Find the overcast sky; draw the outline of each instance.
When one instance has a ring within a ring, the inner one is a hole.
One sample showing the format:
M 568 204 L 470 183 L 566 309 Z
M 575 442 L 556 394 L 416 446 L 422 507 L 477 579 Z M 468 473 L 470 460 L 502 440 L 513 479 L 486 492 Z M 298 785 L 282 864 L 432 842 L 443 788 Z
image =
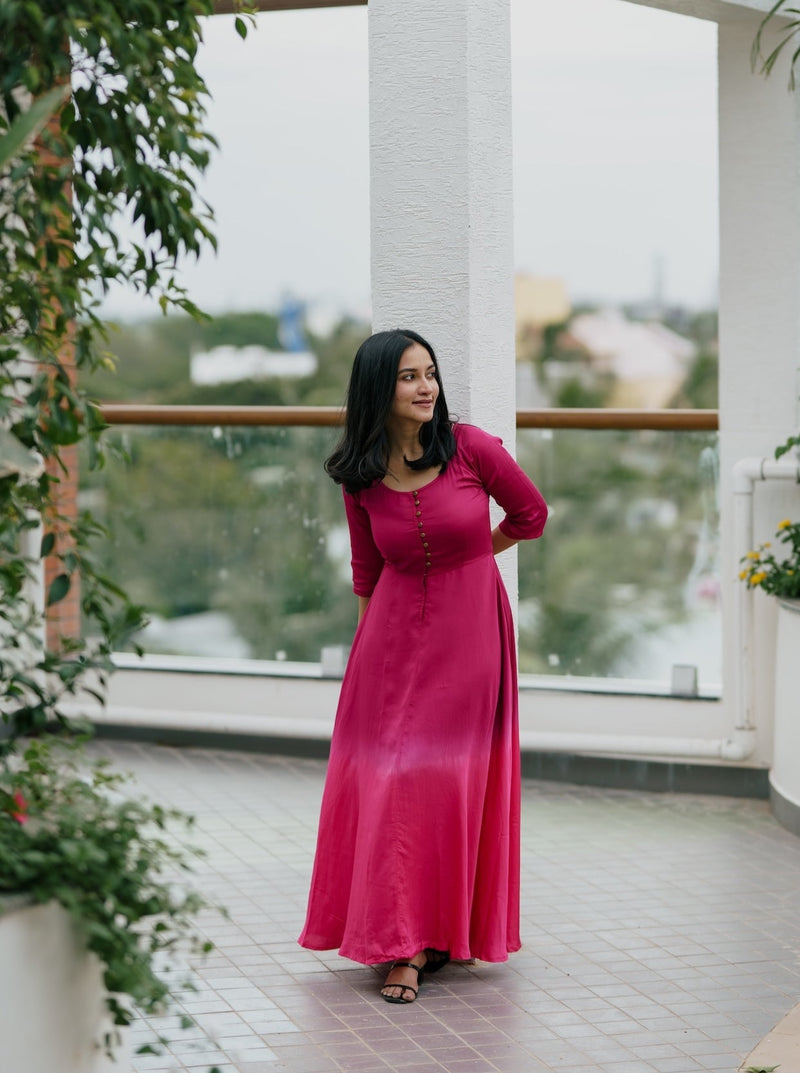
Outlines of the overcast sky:
M 514 109 L 515 257 L 517 270 L 564 278 L 572 299 L 627 303 L 653 295 L 657 261 L 661 262 L 665 300 L 705 309 L 717 303 L 716 29 L 713 24 L 617 0 L 511 0 Z M 210 311 L 274 308 L 285 291 L 335 309 L 367 313 L 369 302 L 367 9 L 359 7 L 260 14 L 245 43 L 239 39 L 228 16 L 209 19 L 199 65 L 212 94 L 207 126 L 221 142 L 202 191 L 216 211 L 219 248 L 184 273 L 193 300 Z M 118 292 L 107 304 L 108 315 L 128 320 L 144 312 L 135 299 Z

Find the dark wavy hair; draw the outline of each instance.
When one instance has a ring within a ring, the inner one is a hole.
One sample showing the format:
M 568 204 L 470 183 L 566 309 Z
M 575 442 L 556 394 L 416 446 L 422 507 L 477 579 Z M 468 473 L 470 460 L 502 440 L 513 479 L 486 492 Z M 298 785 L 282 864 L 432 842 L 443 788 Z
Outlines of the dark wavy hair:
M 424 452 L 419 459 L 405 462 L 411 470 L 423 470 L 440 465 L 442 473 L 455 452 L 455 442 L 436 357 L 431 345 L 416 332 L 405 330 L 392 330 L 375 333 L 362 343 L 355 355 L 346 397 L 346 418 L 343 436 L 323 465 L 329 476 L 351 493 L 365 488 L 386 476 L 389 453 L 389 445 L 386 424 L 394 399 L 399 364 L 402 354 L 415 343 L 424 347 L 430 354 L 439 388 L 432 419 L 421 426 L 419 438 Z

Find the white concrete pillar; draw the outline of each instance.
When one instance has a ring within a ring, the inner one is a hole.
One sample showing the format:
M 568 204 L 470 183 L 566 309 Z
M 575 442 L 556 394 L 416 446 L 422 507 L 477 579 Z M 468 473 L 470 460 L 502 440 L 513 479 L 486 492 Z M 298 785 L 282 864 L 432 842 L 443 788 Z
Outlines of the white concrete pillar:
M 722 20 L 719 29 L 720 277 L 720 434 L 722 501 L 721 523 L 724 624 L 723 692 L 726 703 L 733 705 L 736 663 L 743 656 L 735 647 L 734 589 L 739 568 L 733 544 L 732 466 L 742 456 L 772 457 L 774 448 L 798 427 L 798 368 L 800 357 L 800 95 L 787 92 L 787 67 L 781 64 L 768 79 L 750 71 L 750 50 L 761 17 L 739 11 L 735 20 Z M 776 609 L 773 601 L 757 595 L 754 661 L 756 721 L 760 724 L 759 759 L 769 762 L 771 755 L 772 668 Z M 800 494 L 786 482 L 779 482 L 781 488 L 760 487 L 755 497 L 755 541 L 770 540 L 781 517 L 798 517 Z
M 454 415 L 499 434 L 513 452 L 515 423 L 511 113 L 510 0 L 369 0 L 372 306 L 374 330 L 408 326 L 429 339 L 441 360 L 448 403 Z
M 511 130 L 510 0 L 369 0 L 371 239 L 371 274 L 373 331 L 407 326 L 429 339 L 440 361 L 450 414 L 500 436 L 512 454 L 515 449 L 515 347 L 513 282 L 513 216 Z M 517 601 L 517 557 L 514 549 L 499 557 L 500 569 L 514 609 Z

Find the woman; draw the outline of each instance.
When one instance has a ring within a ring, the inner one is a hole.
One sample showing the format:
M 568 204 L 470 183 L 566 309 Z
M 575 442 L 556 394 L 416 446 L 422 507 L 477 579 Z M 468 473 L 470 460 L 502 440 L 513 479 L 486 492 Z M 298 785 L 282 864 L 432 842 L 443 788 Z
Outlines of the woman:
M 333 949 L 362 964 L 394 962 L 380 994 L 390 1003 L 414 1002 L 425 970 L 436 971 L 451 958 L 503 961 L 519 946 L 519 767 L 515 641 L 511 613 L 494 556 L 522 539 L 540 536 L 548 513 L 542 496 L 497 439 L 472 426 L 453 423 L 449 417 L 436 358 L 430 345 L 414 331 L 377 332 L 356 353 L 348 390 L 346 428 L 325 469 L 342 486 L 351 540 L 354 589 L 359 601 L 359 621 L 342 687 L 331 747 L 306 924 L 299 942 L 309 949 Z M 507 513 L 497 528 L 490 529 L 489 496 Z

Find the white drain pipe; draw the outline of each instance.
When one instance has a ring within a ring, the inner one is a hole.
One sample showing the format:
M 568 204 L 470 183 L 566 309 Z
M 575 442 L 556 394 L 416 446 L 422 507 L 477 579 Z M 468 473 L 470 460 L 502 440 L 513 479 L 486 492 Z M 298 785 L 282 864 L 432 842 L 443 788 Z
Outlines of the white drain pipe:
M 742 459 L 733 466 L 734 518 L 734 545 L 737 563 L 753 548 L 753 494 L 756 481 L 783 480 L 800 481 L 800 459 L 773 460 L 752 457 Z M 736 710 L 735 735 L 754 735 L 753 643 L 754 591 L 743 584 L 737 584 L 736 592 L 737 661 L 735 671 L 735 698 Z
M 731 739 L 710 739 L 663 737 L 636 735 L 591 734 L 525 731 L 520 731 L 520 743 L 523 750 L 575 754 L 586 754 L 623 757 L 648 757 L 679 760 L 719 759 L 729 761 L 738 761 L 744 759 L 754 751 L 756 740 L 755 728 L 737 729 Z

